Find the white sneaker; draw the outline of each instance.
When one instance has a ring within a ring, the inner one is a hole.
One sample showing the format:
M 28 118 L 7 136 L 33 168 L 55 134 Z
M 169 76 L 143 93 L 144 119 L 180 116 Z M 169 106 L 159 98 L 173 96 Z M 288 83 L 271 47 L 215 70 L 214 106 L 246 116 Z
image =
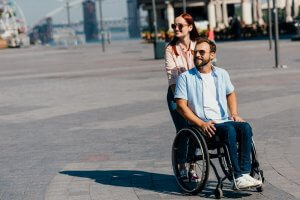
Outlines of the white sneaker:
M 249 181 L 242 176 L 243 177 L 240 177 L 236 179 L 235 180 L 236 186 L 237 188 L 235 189 L 244 189 L 249 188 L 254 186 L 254 183 L 250 182 L 252 181 Z
M 253 183 L 253 184 L 252 188 L 253 187 L 261 186 L 262 185 L 262 181 L 260 180 L 258 180 L 252 177 L 248 174 L 243 174 L 242 177 L 248 181 Z

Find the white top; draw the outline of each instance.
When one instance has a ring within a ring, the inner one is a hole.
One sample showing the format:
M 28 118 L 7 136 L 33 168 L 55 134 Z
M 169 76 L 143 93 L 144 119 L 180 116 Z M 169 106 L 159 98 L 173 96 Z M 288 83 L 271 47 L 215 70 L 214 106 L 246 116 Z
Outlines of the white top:
M 203 97 L 204 113 L 205 117 L 209 120 L 213 120 L 216 123 L 222 123 L 225 121 L 220 119 L 222 119 L 221 114 L 221 108 L 217 100 L 217 94 L 215 82 L 211 72 L 206 74 L 202 73 L 201 74 L 202 79 L 203 83 Z

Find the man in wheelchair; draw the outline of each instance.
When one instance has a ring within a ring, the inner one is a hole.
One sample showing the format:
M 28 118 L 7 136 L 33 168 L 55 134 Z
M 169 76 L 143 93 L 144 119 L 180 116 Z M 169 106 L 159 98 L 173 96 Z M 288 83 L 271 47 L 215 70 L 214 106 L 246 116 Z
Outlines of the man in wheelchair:
M 251 166 L 251 160 L 250 156 L 252 144 L 252 131 L 251 126 L 238 115 L 236 94 L 227 71 L 221 68 L 212 65 L 212 61 L 215 57 L 216 51 L 216 47 L 215 43 L 207 39 L 199 38 L 196 42 L 194 53 L 194 60 L 195 68 L 185 72 L 180 75 L 177 81 L 175 95 L 178 112 L 192 124 L 200 128 L 205 135 L 210 138 L 217 136 L 226 144 L 231 162 L 236 185 L 238 189 L 261 186 L 263 182 L 250 176 Z M 187 170 L 184 163 L 179 163 L 180 175 L 183 178 L 187 177 Z M 198 177 L 194 173 L 193 177 Z M 231 111 L 229 115 L 227 110 Z M 237 144 L 239 145 L 239 154 Z

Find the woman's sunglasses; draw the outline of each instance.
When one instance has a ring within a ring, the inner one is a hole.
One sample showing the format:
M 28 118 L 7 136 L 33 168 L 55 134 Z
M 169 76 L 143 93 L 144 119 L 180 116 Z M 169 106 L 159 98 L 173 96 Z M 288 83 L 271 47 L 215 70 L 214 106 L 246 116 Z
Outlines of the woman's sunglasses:
M 173 30 L 176 30 L 176 27 L 178 27 L 179 31 L 183 31 L 182 30 L 184 26 L 190 26 L 187 24 L 183 24 L 180 23 L 176 24 L 172 24 L 171 27 Z

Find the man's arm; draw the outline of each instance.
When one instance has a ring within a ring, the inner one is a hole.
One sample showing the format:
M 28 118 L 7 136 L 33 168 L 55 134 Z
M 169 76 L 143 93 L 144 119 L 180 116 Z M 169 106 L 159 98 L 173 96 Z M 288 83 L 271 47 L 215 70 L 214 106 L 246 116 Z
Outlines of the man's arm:
M 226 96 L 227 100 L 228 107 L 231 115 L 230 119 L 237 122 L 244 122 L 244 120 L 240 117 L 239 117 L 237 109 L 237 101 L 236 94 L 233 90 L 233 92 L 229 94 Z
M 187 102 L 185 99 L 176 99 L 177 109 L 178 112 L 186 119 L 202 129 L 207 136 L 211 137 L 215 134 L 214 131 L 216 130 L 212 121 L 206 122 L 205 122 L 195 115 L 192 110 L 188 107 Z

